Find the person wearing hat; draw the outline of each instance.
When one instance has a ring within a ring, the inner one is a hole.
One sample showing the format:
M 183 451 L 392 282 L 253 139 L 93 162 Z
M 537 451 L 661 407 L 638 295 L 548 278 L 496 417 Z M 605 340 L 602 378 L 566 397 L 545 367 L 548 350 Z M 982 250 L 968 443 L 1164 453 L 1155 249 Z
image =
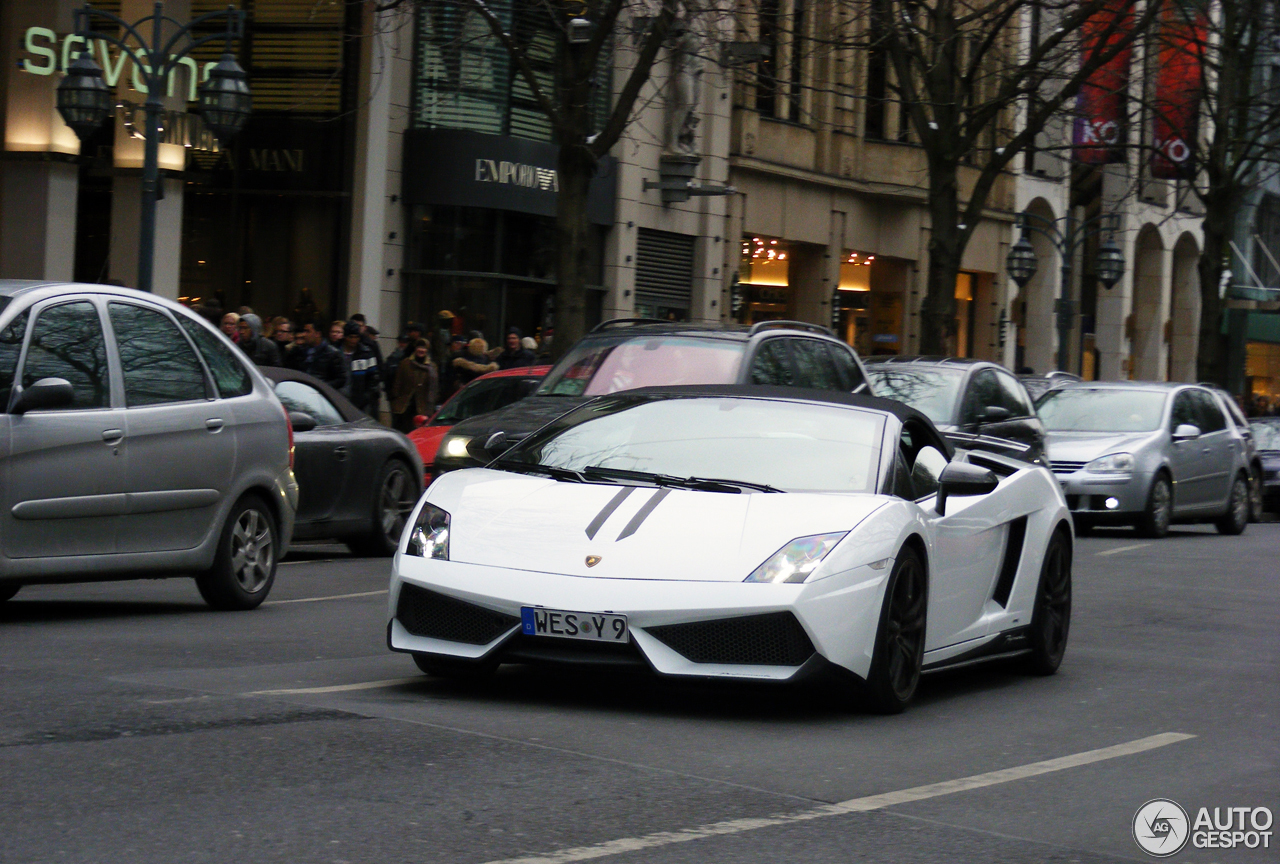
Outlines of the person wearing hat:
M 363 337 L 361 325 L 355 321 L 349 321 L 344 324 L 341 351 L 348 374 L 347 386 L 343 392 L 358 409 L 373 416 L 378 409 L 380 389 L 380 371 L 377 355 Z
M 437 367 L 430 355 L 428 340 L 420 338 L 413 343 L 412 352 L 401 361 L 396 371 L 394 384 L 390 399 L 394 428 L 405 433 L 411 432 L 413 428 L 413 418 L 417 415 L 429 416 L 434 413 L 439 392 Z
M 237 325 L 239 333 L 237 344 L 256 365 L 263 366 L 277 367 L 281 365 L 280 353 L 274 342 L 262 335 L 262 323 L 260 317 L 253 313 L 246 313 L 238 317 Z
M 519 367 L 531 366 L 535 364 L 535 353 L 525 348 L 522 343 L 522 333 L 517 327 L 510 327 L 507 331 L 504 348 L 496 357 L 500 369 L 504 370 Z
M 397 337 L 395 349 L 387 355 L 383 369 L 383 382 L 389 394 L 393 391 L 395 378 L 398 372 L 399 364 L 413 351 L 412 346 L 416 344 L 417 339 L 412 337 L 407 329 Z
M 443 362 L 439 363 L 440 387 L 440 402 L 445 401 L 459 389 L 452 361 L 465 353 L 467 339 L 461 335 L 450 338 L 446 345 Z

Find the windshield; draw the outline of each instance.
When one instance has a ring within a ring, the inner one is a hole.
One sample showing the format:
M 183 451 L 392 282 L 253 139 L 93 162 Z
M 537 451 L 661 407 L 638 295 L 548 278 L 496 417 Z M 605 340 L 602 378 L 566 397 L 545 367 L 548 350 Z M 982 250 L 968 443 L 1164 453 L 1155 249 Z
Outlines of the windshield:
M 746 345 L 745 341 L 676 335 L 650 336 L 618 335 L 610 337 L 583 339 L 552 370 L 538 391 L 538 395 L 592 396 L 651 386 L 711 384 L 731 384 L 737 380 L 738 370 Z
M 537 380 L 519 377 L 505 377 L 474 382 L 466 387 L 444 406 L 431 422 L 431 426 L 454 425 L 472 417 L 498 410 L 519 400 L 530 393 L 534 387 L 528 382 Z
M 1048 431 L 1143 432 L 1154 431 L 1161 426 L 1167 393 L 1162 391 L 1127 389 L 1095 389 L 1078 387 L 1048 391 L 1037 405 L 1037 412 Z
M 1280 451 L 1280 423 L 1251 422 L 1249 427 L 1255 439 L 1258 451 Z
M 936 424 L 950 425 L 953 421 L 955 403 L 960 391 L 965 373 L 964 369 L 936 368 L 910 368 L 887 364 L 866 366 L 867 372 L 877 395 L 903 402 L 924 414 Z
M 873 492 L 876 487 L 884 415 L 877 412 L 830 405 L 750 398 L 710 397 L 651 399 L 624 397 L 593 402 L 567 414 L 510 451 L 492 467 L 511 461 L 579 471 L 591 468 L 618 469 L 682 478 L 697 477 L 762 484 L 786 491 Z

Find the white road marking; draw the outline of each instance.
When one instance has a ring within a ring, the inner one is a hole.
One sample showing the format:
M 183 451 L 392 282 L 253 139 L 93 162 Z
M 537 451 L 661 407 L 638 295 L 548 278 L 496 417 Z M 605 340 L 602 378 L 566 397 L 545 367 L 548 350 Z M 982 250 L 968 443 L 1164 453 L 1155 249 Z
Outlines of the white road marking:
M 680 843 L 857 812 L 865 812 L 946 795 L 1000 784 L 1143 752 L 1197 737 L 1186 733 L 1162 733 L 1121 744 L 997 771 L 840 802 L 790 814 L 730 820 L 677 831 L 661 832 L 588 846 L 566 849 L 545 855 L 493 861 L 488 864 L 567 864 Z
M 1151 546 L 1151 543 L 1137 543 L 1095 553 L 1095 557 L 1101 557 L 1113 555 L 1129 551 L 1133 551 Z
M 384 595 L 389 594 L 389 589 L 383 589 L 383 590 L 316 597 L 269 601 L 265 601 L 262 605 L 277 605 L 297 603 L 307 603 L 341 599 L 357 598 Z
M 322 694 L 386 688 L 411 683 L 419 683 L 425 680 L 424 676 L 420 676 L 355 683 L 351 684 L 304 688 L 278 689 L 246 692 L 239 695 L 246 696 L 264 696 Z

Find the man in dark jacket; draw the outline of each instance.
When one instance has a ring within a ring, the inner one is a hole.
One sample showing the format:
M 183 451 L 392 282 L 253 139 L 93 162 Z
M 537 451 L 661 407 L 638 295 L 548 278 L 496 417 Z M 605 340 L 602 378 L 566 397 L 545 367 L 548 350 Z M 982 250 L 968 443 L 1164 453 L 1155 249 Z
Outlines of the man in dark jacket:
M 240 338 L 237 344 L 257 366 L 281 366 L 281 361 L 279 350 L 274 342 L 261 335 L 262 325 L 260 317 L 250 312 L 240 317 L 238 323 Z
M 512 327 L 507 330 L 505 341 L 505 348 L 496 358 L 500 369 L 504 370 L 513 368 L 531 366 L 535 365 L 536 361 L 534 352 L 524 348 L 521 343 L 522 332 L 517 328 Z
M 343 332 L 342 353 L 349 376 L 347 387 L 343 392 L 356 407 L 367 414 L 373 415 L 378 410 L 381 378 L 381 372 L 378 357 L 368 341 L 363 338 L 361 325 L 355 321 L 347 321 Z
M 326 342 L 324 334 L 317 330 L 314 323 L 307 323 L 302 330 L 303 345 L 296 348 L 287 359 L 288 367 L 312 375 L 340 391 L 347 385 L 347 375 L 341 352 Z

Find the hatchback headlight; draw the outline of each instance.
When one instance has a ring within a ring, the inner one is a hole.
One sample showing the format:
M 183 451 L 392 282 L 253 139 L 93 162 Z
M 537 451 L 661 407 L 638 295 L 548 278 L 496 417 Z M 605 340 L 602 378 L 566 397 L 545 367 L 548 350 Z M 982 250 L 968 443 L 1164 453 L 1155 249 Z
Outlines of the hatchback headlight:
M 848 532 L 840 532 L 795 538 L 775 553 L 747 577 L 746 582 L 767 583 L 803 583 L 827 555 Z
M 447 436 L 442 443 L 441 448 L 441 452 L 445 457 L 453 459 L 461 459 L 466 458 L 470 455 L 467 449 L 471 439 L 466 436 Z
M 1116 473 L 1128 473 L 1132 471 L 1134 463 L 1132 455 L 1128 453 L 1116 453 L 1100 457 L 1090 462 L 1083 469 L 1088 472 L 1105 474 Z
M 441 560 L 449 560 L 450 514 L 442 509 L 426 502 L 421 509 L 412 527 L 406 551 L 407 554 Z

